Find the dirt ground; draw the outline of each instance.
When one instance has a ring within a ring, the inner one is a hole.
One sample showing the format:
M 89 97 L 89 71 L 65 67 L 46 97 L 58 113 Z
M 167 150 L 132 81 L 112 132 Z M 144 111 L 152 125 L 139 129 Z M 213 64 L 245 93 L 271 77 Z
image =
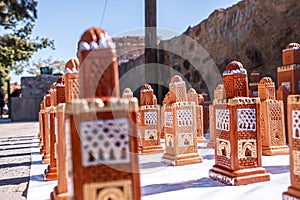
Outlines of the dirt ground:
M 26 199 L 27 194 L 27 190 L 29 179 L 30 174 L 31 156 L 31 143 L 34 136 L 38 134 L 38 122 L 25 122 L 13 123 L 8 120 L 4 119 L 0 119 L 0 200 L 17 200 Z

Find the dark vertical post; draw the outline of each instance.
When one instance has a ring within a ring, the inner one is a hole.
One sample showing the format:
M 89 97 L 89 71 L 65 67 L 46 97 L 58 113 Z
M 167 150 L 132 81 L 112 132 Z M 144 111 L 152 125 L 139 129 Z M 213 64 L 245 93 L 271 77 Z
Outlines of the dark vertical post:
M 156 23 L 156 0 L 145 0 L 145 47 L 145 62 L 146 64 L 151 63 L 156 63 L 157 61 L 157 42 Z
M 156 0 L 145 0 L 145 64 L 151 64 L 146 67 L 145 70 L 146 81 L 150 82 L 149 81 L 149 77 L 156 82 L 150 83 L 157 97 L 159 104 L 162 100 L 162 90 L 159 84 L 159 72 L 157 68 L 157 36 L 156 25 L 157 27 L 156 20 Z
M 8 107 L 8 117 L 10 120 L 11 116 L 11 99 L 10 84 L 10 80 L 7 80 L 7 87 L 8 101 L 7 105 Z

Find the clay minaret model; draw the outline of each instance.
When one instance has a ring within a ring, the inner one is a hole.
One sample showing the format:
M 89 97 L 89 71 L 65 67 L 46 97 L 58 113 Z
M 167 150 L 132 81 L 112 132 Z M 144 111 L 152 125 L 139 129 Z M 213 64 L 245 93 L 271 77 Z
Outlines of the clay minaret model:
M 71 145 L 69 152 L 71 163 L 69 170 L 70 181 L 69 194 L 76 200 L 105 199 L 128 199 L 137 200 L 141 199 L 136 131 L 135 120 L 137 116 L 138 106 L 138 102 L 136 98 L 129 99 L 120 99 L 119 95 L 118 76 L 118 69 L 116 59 L 116 52 L 112 45 L 111 39 L 104 30 L 97 28 L 91 28 L 84 33 L 79 43 L 79 57 L 81 61 L 79 73 L 80 98 L 66 104 L 66 112 L 70 126 L 70 130 L 69 134 Z
M 241 63 L 234 61 L 227 65 L 226 70 L 223 74 L 223 81 L 226 97 L 223 101 L 220 101 L 214 105 L 215 113 L 215 119 L 216 142 L 215 149 L 215 164 L 209 172 L 211 178 L 230 185 L 241 185 L 270 180 L 270 176 L 262 166 L 262 153 L 259 117 L 260 115 L 260 102 L 259 98 L 249 98 L 247 72 L 244 68 Z

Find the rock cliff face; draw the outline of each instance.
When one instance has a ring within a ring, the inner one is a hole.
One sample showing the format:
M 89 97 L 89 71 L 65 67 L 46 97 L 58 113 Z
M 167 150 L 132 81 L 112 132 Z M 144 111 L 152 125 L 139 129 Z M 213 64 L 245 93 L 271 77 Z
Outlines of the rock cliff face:
M 298 0 L 244 0 L 229 8 L 216 10 L 210 15 L 208 19 L 202 22 L 198 25 L 190 29 L 185 33 L 199 42 L 210 54 L 217 65 L 222 69 L 228 64 L 229 60 L 238 60 L 242 62 L 246 68 L 250 70 L 255 69 L 259 70 L 264 75 L 270 75 L 276 79 L 276 67 L 281 66 L 281 52 L 289 42 L 300 42 L 300 5 Z
M 220 81 L 220 76 L 229 62 L 233 60 L 240 61 L 248 71 L 248 75 L 254 70 L 259 72 L 261 78 L 264 76 L 270 76 L 276 84 L 277 80 L 277 67 L 282 65 L 282 51 L 289 42 L 300 42 L 300 5 L 299 0 L 243 0 L 229 8 L 216 10 L 205 20 L 193 27 L 189 27 L 182 35 L 169 40 L 161 41 L 159 47 L 160 48 L 158 57 L 161 64 L 169 66 L 176 70 L 189 81 L 190 84 L 199 92 L 204 88 L 208 87 L 210 95 L 217 83 L 212 84 L 207 82 L 207 80 L 215 79 Z M 210 74 L 212 64 L 206 61 L 211 59 L 216 65 L 219 72 L 219 77 Z M 187 36 L 196 41 L 196 45 L 183 39 L 181 39 Z M 199 45 L 205 49 L 205 53 L 199 49 Z

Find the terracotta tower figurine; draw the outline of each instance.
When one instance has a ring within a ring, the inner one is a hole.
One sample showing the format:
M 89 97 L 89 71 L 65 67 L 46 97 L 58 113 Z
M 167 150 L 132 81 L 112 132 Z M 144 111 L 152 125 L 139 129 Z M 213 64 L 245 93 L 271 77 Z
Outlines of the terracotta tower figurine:
M 57 125 L 56 129 L 57 131 L 57 141 L 56 145 L 57 155 L 57 176 L 58 178 L 57 185 L 54 189 L 50 196 L 50 200 L 67 200 L 68 198 L 67 185 L 67 177 L 66 156 L 66 152 L 65 131 L 65 111 L 64 113 L 65 107 L 65 76 L 61 76 L 56 82 L 56 95 L 57 107 L 56 111 Z
M 270 176 L 262 166 L 262 149 L 259 118 L 260 114 L 260 98 L 249 98 L 247 72 L 240 62 L 234 61 L 227 65 L 226 70 L 223 74 L 223 81 L 226 97 L 222 102 L 220 101 L 214 105 L 216 119 L 215 124 L 216 137 L 215 156 L 215 164 L 209 172 L 210 179 L 211 178 L 230 185 L 241 185 L 271 180 Z
M 157 100 L 154 94 L 153 90 L 149 84 L 144 84 L 141 89 L 140 94 L 140 106 L 137 118 L 137 125 L 138 141 L 139 153 L 143 154 L 156 153 L 160 153 L 164 151 L 160 143 L 160 107 L 157 103 Z
M 70 102 L 74 99 L 80 98 L 79 97 L 79 87 L 78 74 L 79 66 L 80 64 L 78 59 L 77 58 L 73 58 L 68 61 L 65 66 L 65 94 L 66 102 Z
M 282 51 L 282 58 L 283 66 L 277 68 L 278 86 L 282 85 L 286 87 L 289 90 L 290 94 L 300 94 L 300 45 L 297 43 L 291 43 L 286 46 L 286 47 L 287 48 Z
M 39 119 L 39 134 L 38 134 L 40 142 L 39 142 L 38 146 L 41 148 L 42 148 L 44 139 L 43 136 L 44 138 L 44 134 L 43 130 L 44 132 L 43 121 L 44 105 L 44 101 L 42 100 L 40 104 Z M 40 151 L 41 155 L 42 154 L 45 153 Z
M 44 115 L 43 120 L 44 120 L 43 124 L 44 130 L 44 145 L 41 150 L 41 152 L 44 152 L 44 154 L 42 158 L 43 164 L 50 164 L 50 122 L 50 105 L 51 107 L 50 98 L 50 90 L 48 90 L 44 98 L 45 105 L 44 106 Z
M 78 79 L 79 65 L 79 60 L 76 58 L 72 58 L 66 63 L 65 68 L 65 75 L 57 80 L 56 88 L 57 94 L 57 132 L 58 136 L 57 151 L 58 158 L 57 162 L 58 168 L 58 185 L 54 189 L 50 196 L 51 200 L 62 200 L 69 199 L 68 195 L 67 182 L 67 176 L 68 168 L 67 170 L 66 148 L 71 145 L 66 141 L 65 127 L 67 122 L 65 119 L 65 102 L 72 102 L 73 99 L 79 98 L 79 83 Z
M 89 28 L 82 36 L 78 44 L 78 54 L 80 62 L 81 67 L 86 69 L 80 73 L 81 78 L 81 83 L 80 88 L 81 94 L 80 98 L 92 98 L 90 97 L 100 98 L 104 100 L 113 97 L 119 97 L 120 95 L 119 87 L 118 68 L 115 46 L 111 38 L 104 30 L 97 28 Z M 107 83 L 115 84 L 111 87 L 106 87 Z M 102 55 L 100 60 L 99 55 Z M 98 66 L 104 66 L 101 68 Z
M 289 142 L 288 134 L 288 130 L 287 113 L 287 100 L 289 93 L 288 89 L 284 86 L 282 85 L 280 85 L 277 90 L 276 92 L 277 96 L 277 100 L 281 101 L 283 102 L 284 112 L 284 118 L 285 130 L 286 142 Z
M 162 158 L 162 162 L 167 164 L 176 166 L 189 164 L 200 163 L 202 162 L 202 158 L 198 155 L 197 136 L 196 109 L 196 106 L 194 102 L 188 102 L 185 83 L 180 76 L 176 75 L 171 79 L 169 86 L 170 90 L 165 97 L 164 102 L 164 125 L 165 135 L 166 151 Z
M 219 84 L 214 91 L 214 98 L 213 103 L 214 104 L 210 105 L 210 139 L 206 147 L 215 148 L 216 133 L 215 126 L 216 120 L 215 116 L 215 112 L 214 105 L 219 103 L 217 102 L 220 101 L 222 102 L 225 98 L 225 93 L 224 86 L 221 84 Z
M 67 136 L 70 140 L 70 148 L 67 152 L 67 156 L 70 163 L 68 166 L 69 174 L 69 186 L 68 190 L 71 197 L 75 200 L 106 199 L 130 199 L 137 200 L 141 199 L 136 129 L 135 125 L 138 109 L 138 102 L 135 97 L 130 100 L 124 99 L 120 99 L 119 95 L 118 76 L 118 70 L 116 62 L 116 54 L 115 50 L 110 42 L 110 38 L 106 32 L 101 29 L 95 28 L 91 28 L 83 34 L 81 41 L 86 43 L 79 43 L 79 57 L 82 61 L 81 55 L 86 55 L 80 47 L 82 46 L 96 49 L 90 52 L 81 64 L 79 76 L 80 94 L 80 98 L 66 104 L 67 123 L 70 127 Z M 89 40 L 83 40 L 85 35 Z
M 202 97 L 204 98 L 204 101 L 202 105 L 203 107 L 203 132 L 206 133 L 209 131 L 209 111 L 210 113 L 209 107 L 211 103 L 211 102 L 207 93 L 208 92 L 204 90 L 204 91 L 201 92 Z
M 286 46 L 286 47 L 282 52 L 282 61 L 283 65 L 277 68 L 277 74 L 278 92 L 277 90 L 278 95 L 277 96 L 279 100 L 283 100 L 284 108 L 285 112 L 284 113 L 285 122 L 286 126 L 285 127 L 286 137 L 288 140 L 287 119 L 287 97 L 289 93 L 290 94 L 300 94 L 300 45 L 297 43 L 291 43 Z M 287 95 L 286 89 L 288 93 Z
M 49 119 L 50 127 L 49 131 L 50 139 L 50 163 L 44 173 L 45 175 L 45 179 L 48 180 L 56 180 L 57 178 L 56 158 L 55 146 L 56 140 L 55 126 L 56 110 L 57 103 L 56 98 L 56 82 L 52 84 L 50 88 L 50 106 L 49 110 L 50 114 L 49 113 L 50 121 Z
M 285 131 L 284 124 L 284 115 L 283 102 L 275 100 L 275 85 L 271 78 L 265 77 L 260 80 L 258 87 L 258 95 L 261 101 L 260 110 L 260 130 L 262 137 L 262 155 L 272 155 L 287 154 L 289 153 L 289 149 L 286 145 Z
M 130 88 L 126 88 L 123 90 L 122 97 L 122 98 L 130 100 L 133 98 L 133 93 Z
M 203 107 L 204 99 L 202 95 L 197 93 L 194 88 L 190 88 L 188 92 L 188 101 L 190 102 L 194 102 L 196 107 L 196 119 L 197 137 L 197 143 L 206 143 L 206 139 L 204 137 L 203 117 Z
M 284 200 L 299 200 L 300 198 L 300 124 L 300 95 L 290 95 L 288 98 L 288 114 L 287 112 L 288 120 L 288 127 L 290 154 L 290 172 L 291 186 L 288 187 L 288 191 L 284 192 L 282 198 Z

